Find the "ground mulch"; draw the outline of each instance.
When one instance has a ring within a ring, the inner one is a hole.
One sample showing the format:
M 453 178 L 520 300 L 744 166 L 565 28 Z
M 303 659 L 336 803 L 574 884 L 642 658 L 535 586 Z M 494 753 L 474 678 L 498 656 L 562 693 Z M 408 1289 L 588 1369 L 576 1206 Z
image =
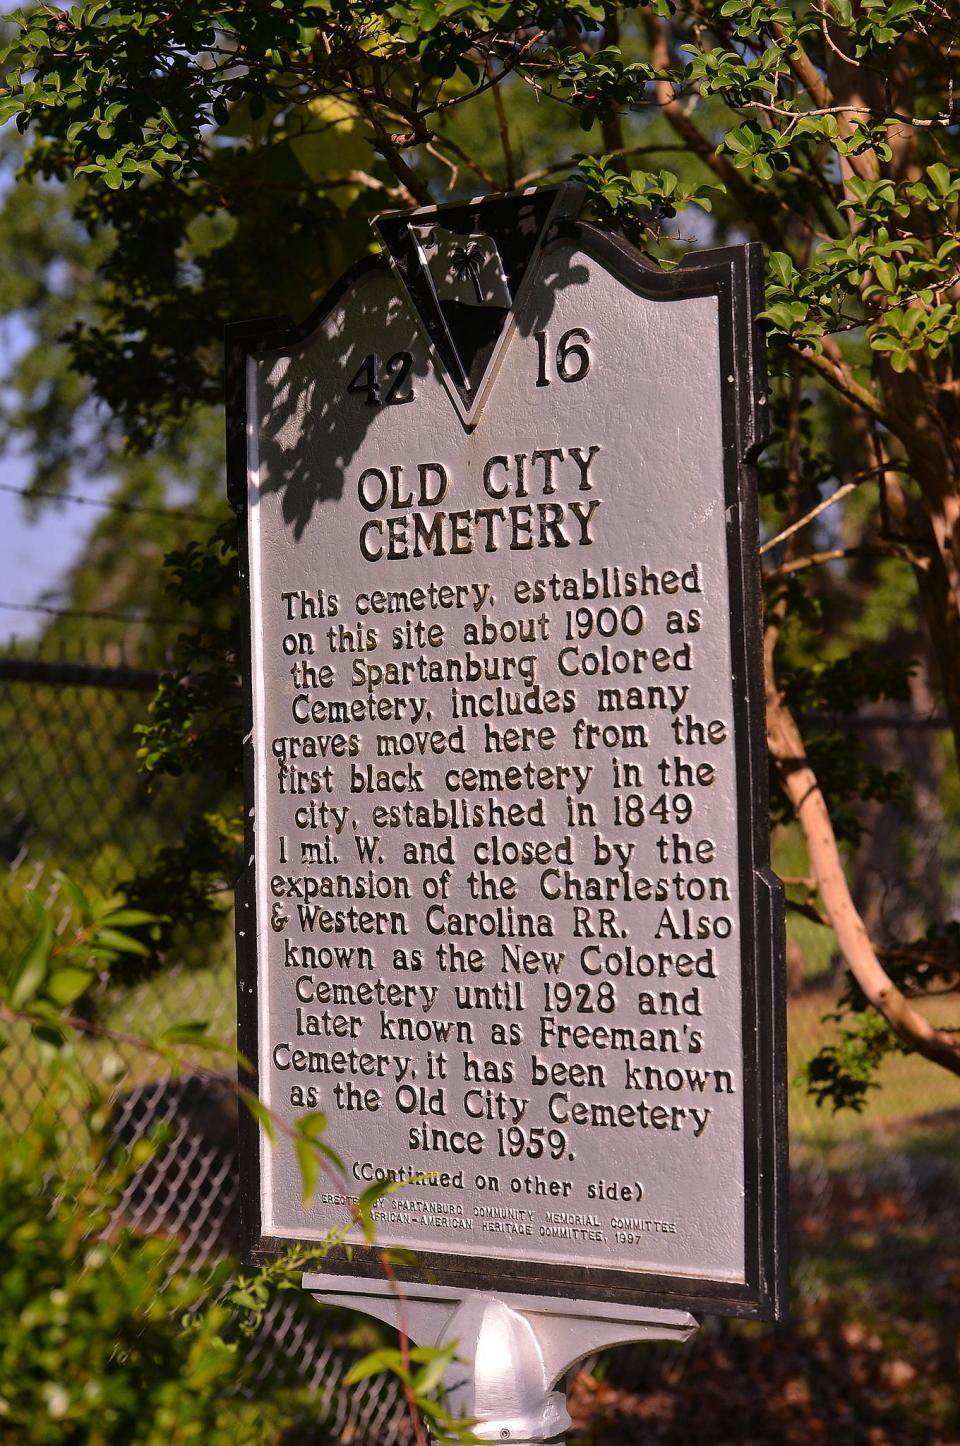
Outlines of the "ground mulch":
M 640 1345 L 606 1353 L 592 1368 L 579 1371 L 570 1386 L 575 1446 L 823 1446 L 956 1446 L 960 1441 L 960 1161 L 947 1162 L 920 1149 L 892 1151 L 865 1171 L 794 1171 L 792 1194 L 794 1283 L 792 1319 L 776 1327 L 712 1320 L 687 1347 Z

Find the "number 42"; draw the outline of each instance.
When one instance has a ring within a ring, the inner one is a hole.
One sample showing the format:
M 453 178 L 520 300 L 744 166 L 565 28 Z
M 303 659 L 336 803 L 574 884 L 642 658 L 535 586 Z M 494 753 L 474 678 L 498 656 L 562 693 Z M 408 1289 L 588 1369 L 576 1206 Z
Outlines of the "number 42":
M 347 393 L 363 395 L 366 406 L 397 405 L 411 402 L 416 398 L 412 385 L 404 392 L 415 359 L 409 351 L 398 351 L 383 362 L 378 354 L 367 354 L 346 388 Z M 389 384 L 384 394 L 383 389 L 388 380 Z

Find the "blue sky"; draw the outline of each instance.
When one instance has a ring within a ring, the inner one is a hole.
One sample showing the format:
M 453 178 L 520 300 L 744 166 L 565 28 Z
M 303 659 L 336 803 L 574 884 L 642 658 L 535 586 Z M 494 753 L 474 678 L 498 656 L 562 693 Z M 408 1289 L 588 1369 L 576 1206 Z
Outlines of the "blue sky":
M 12 448 L 0 456 L 0 588 L 0 604 L 38 603 L 56 586 L 70 566 L 79 556 L 100 509 L 71 503 L 46 503 L 35 520 L 29 520 L 22 499 L 9 490 L 26 487 L 30 479 L 29 461 Z M 3 382 L 3 369 L 9 377 L 16 360 L 29 341 L 29 335 L 19 314 L 4 316 L 0 322 L 0 344 L 4 366 L 0 373 L 0 386 Z M 16 611 L 6 606 L 0 607 L 0 647 L 9 637 L 35 637 L 47 620 L 44 614 L 27 610 Z M 85 485 L 76 488 L 80 495 L 98 496 L 98 488 Z
M 27 520 L 22 500 L 6 491 L 0 491 L 0 603 L 35 603 L 56 586 L 71 564 L 81 553 L 99 510 L 71 503 L 48 503 L 36 521 Z M 46 620 L 44 614 L 27 610 L 14 611 L 5 606 L 0 609 L 0 644 L 12 636 L 27 637 L 36 635 Z M 15 458 L 5 457 L 0 466 L 0 480 L 6 487 L 23 487 L 28 479 L 27 465 Z M 93 489 L 85 485 L 81 495 L 94 495 Z

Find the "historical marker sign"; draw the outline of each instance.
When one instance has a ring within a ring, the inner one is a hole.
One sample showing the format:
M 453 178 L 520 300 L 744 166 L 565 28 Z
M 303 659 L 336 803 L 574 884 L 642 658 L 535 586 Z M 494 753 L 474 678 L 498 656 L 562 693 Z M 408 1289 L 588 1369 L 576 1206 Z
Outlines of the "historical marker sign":
M 377 1179 L 435 1175 L 387 1197 L 377 1211 L 379 1243 L 410 1247 L 439 1282 L 769 1316 L 781 1309 L 784 1117 L 780 891 L 769 870 L 752 453 L 764 436 L 764 375 L 756 326 L 758 260 L 748 247 L 702 253 L 671 274 L 652 269 L 621 241 L 563 215 L 563 193 L 541 193 L 380 219 L 385 254 L 349 273 L 302 328 L 269 322 L 230 329 L 230 492 L 241 516 L 248 615 L 248 869 L 239 891 L 241 1046 L 256 1062 L 261 1099 L 284 1120 L 321 1108 L 355 1194 Z M 268 1148 L 248 1122 L 243 1143 L 247 1226 L 254 1249 L 322 1237 L 346 1215 L 341 1191 L 324 1186 L 306 1211 L 292 1147 Z M 350 1269 L 373 1273 L 379 1266 L 360 1248 Z

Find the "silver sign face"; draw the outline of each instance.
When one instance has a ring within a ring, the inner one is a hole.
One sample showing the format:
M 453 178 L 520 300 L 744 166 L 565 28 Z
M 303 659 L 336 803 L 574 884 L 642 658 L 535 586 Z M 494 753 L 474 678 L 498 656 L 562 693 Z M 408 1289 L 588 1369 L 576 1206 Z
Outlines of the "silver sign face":
M 782 1109 L 775 968 L 780 949 L 776 886 L 766 871 L 749 448 L 760 434 L 757 376 L 745 376 L 743 253 L 714 253 L 712 265 L 663 277 L 587 226 L 573 227 L 532 254 L 520 288 L 473 216 L 458 231 L 419 217 L 406 265 L 426 277 L 463 384 L 418 314 L 402 268 L 371 265 L 345 284 L 305 332 L 249 339 L 242 349 L 242 459 L 250 618 L 251 818 L 244 1040 L 255 1051 L 260 1098 L 283 1125 L 320 1110 L 346 1174 L 323 1177 L 308 1209 L 290 1135 L 246 1151 L 255 1243 L 320 1240 L 348 1218 L 349 1200 L 378 1180 L 397 1184 L 374 1208 L 378 1245 L 409 1247 L 449 1280 L 709 1304 L 748 1315 L 776 1313 Z

